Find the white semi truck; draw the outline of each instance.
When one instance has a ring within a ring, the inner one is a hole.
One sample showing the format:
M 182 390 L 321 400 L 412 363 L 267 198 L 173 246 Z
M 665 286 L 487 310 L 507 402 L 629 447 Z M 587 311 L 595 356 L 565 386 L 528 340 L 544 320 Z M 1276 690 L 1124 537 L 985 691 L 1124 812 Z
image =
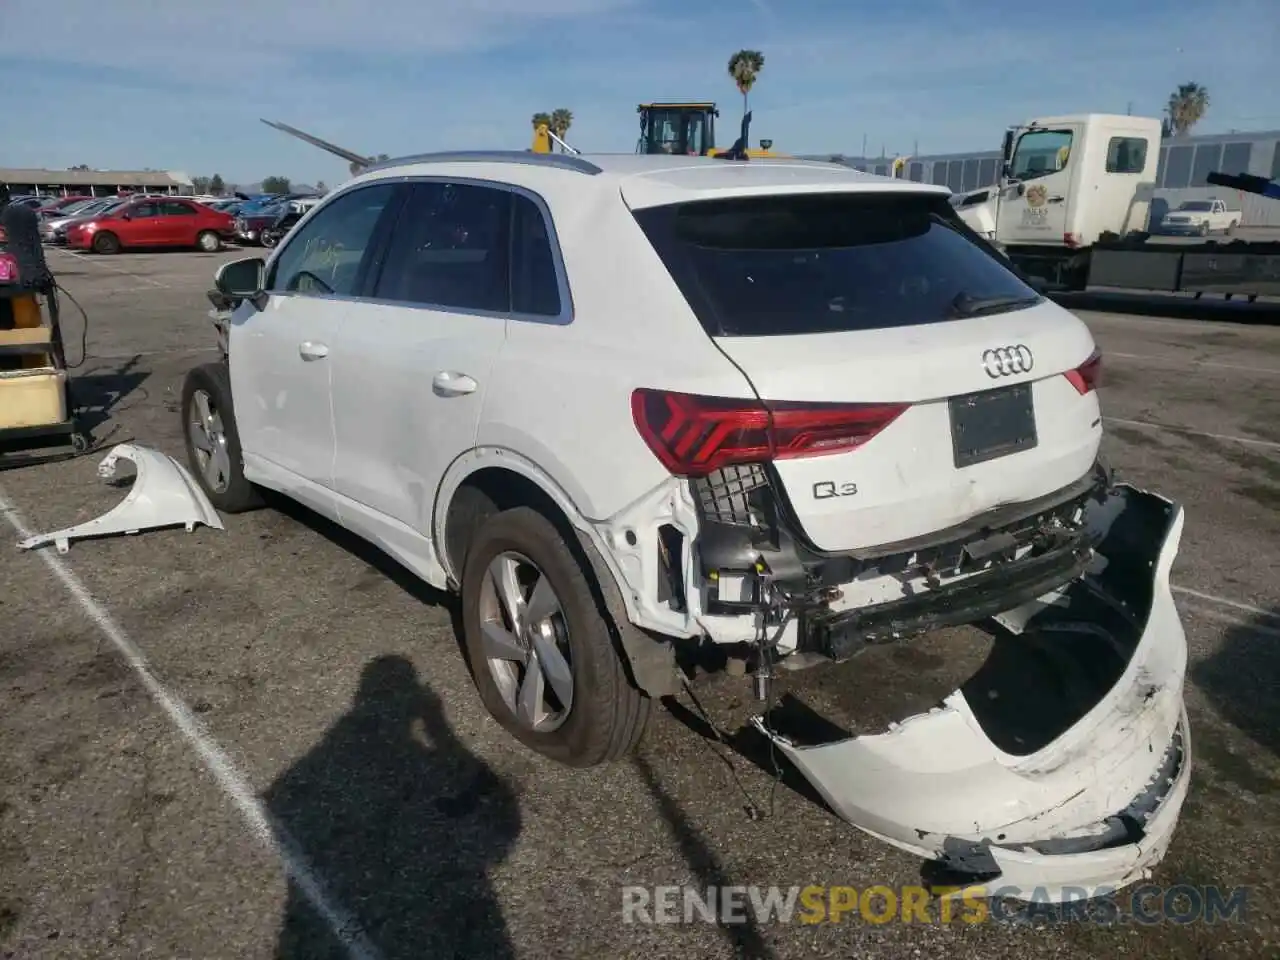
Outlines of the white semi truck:
M 1021 271 L 1052 289 L 1079 290 L 1091 285 L 1171 292 L 1216 293 L 1250 298 L 1280 295 L 1280 243 L 1231 239 L 1180 245 L 1149 242 L 1148 223 L 1156 183 L 1161 141 L 1161 122 L 1154 118 L 1101 114 L 1082 114 L 1040 118 L 1011 128 L 1005 133 L 1000 184 L 954 197 L 953 202 L 965 223 L 997 244 Z M 1209 182 L 1271 196 L 1267 182 L 1247 183 L 1211 174 Z

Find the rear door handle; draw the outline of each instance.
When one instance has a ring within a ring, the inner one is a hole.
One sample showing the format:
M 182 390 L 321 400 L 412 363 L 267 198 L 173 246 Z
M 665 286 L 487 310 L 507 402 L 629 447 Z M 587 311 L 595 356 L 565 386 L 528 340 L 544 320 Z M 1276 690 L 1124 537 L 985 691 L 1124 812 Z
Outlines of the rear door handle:
M 475 391 L 478 385 L 476 381 L 468 375 L 452 371 L 440 371 L 433 379 L 433 389 L 436 394 L 445 397 L 459 396 L 469 394 Z
M 1065 198 L 1062 196 L 1052 196 L 1047 198 L 1047 203 L 1054 203 L 1054 204 L 1063 202 Z
M 299 353 L 304 361 L 313 361 L 327 357 L 329 350 L 326 344 L 309 341 L 299 344 Z

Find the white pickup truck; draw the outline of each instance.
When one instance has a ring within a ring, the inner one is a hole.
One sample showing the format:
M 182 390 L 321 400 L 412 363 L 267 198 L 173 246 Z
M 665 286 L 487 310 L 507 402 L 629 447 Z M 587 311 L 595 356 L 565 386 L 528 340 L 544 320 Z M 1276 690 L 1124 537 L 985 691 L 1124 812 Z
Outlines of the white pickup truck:
M 1179 207 L 1165 215 L 1160 222 L 1159 232 L 1165 234 L 1183 234 L 1205 236 L 1215 232 L 1232 233 L 1239 223 L 1240 212 L 1227 209 L 1223 200 L 1216 199 L 1188 200 L 1181 203 Z

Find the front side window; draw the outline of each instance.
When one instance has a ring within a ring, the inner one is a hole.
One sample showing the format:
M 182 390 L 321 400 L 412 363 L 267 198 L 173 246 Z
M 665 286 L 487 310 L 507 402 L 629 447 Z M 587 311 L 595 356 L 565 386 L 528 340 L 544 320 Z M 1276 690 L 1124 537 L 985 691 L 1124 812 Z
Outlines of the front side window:
M 159 215 L 159 209 L 158 204 L 151 202 L 145 202 L 141 203 L 137 203 L 128 209 L 130 216 L 135 219 L 155 217 Z
M 711 336 L 768 336 L 828 333 L 919 325 L 1020 308 L 1041 299 L 959 221 L 945 195 L 896 193 L 888 194 L 806 194 L 691 202 L 636 211 L 636 219 L 699 319 Z
M 374 236 L 377 225 L 396 193 L 397 184 L 379 183 L 354 189 L 335 198 L 282 247 L 273 265 L 265 287 L 271 292 L 319 295 L 334 294 L 348 296 L 357 295 L 361 264 Z
M 509 258 L 512 193 L 506 190 L 466 183 L 427 182 L 416 185 L 395 227 L 373 295 L 377 299 L 457 311 L 509 312 L 511 308 Z
M 1053 130 L 1045 129 L 1025 132 L 1019 139 L 1011 163 L 1011 174 L 1014 179 L 1022 181 L 1046 176 L 1064 169 L 1069 161 L 1074 136 L 1070 130 Z

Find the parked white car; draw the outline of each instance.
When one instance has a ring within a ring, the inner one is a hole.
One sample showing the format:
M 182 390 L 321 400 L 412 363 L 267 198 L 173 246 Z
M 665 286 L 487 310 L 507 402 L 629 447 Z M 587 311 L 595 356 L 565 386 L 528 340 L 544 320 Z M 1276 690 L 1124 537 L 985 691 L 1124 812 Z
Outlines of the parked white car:
M 1184 201 L 1174 210 L 1166 214 L 1161 220 L 1160 229 L 1162 233 L 1206 236 L 1215 232 L 1230 233 L 1239 225 L 1240 211 L 1229 210 L 1224 201 L 1217 199 Z
M 680 693 L 682 664 L 711 648 L 747 660 L 760 695 L 771 703 L 773 668 L 834 661 L 943 626 L 997 618 L 1004 630 L 987 667 L 934 710 L 870 735 L 809 742 L 783 728 L 787 711 L 771 710 L 758 726 L 847 820 L 889 842 L 959 870 L 997 875 L 1012 897 L 1132 883 L 1163 857 L 1190 780 L 1190 753 L 1182 693 L 1187 646 L 1167 579 L 1183 526 L 1180 507 L 1112 480 L 1100 463 L 1099 353 L 1085 324 L 1028 287 L 953 212 L 946 189 L 818 163 L 678 157 L 474 153 L 413 157 L 363 174 L 324 198 L 269 256 L 228 263 L 216 275 L 227 358 L 189 373 L 182 404 L 190 464 L 213 504 L 229 513 L 257 506 L 259 486 L 284 493 L 377 545 L 431 585 L 459 592 L 466 650 L 481 699 L 500 724 L 533 750 L 576 767 L 617 759 L 638 743 L 655 698 Z

